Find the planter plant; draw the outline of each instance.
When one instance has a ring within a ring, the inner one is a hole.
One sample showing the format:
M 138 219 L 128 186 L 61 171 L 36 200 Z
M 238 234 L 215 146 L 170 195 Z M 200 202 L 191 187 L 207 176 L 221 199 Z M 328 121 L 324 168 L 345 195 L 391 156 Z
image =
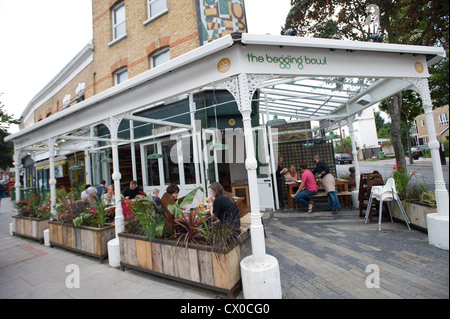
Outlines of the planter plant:
M 48 228 L 48 224 L 51 213 L 50 206 L 50 202 L 48 197 L 45 198 L 38 194 L 37 194 L 28 199 L 22 199 L 18 202 L 14 202 L 14 206 L 18 214 L 12 216 L 12 229 L 13 235 L 16 235 L 40 241 L 41 245 L 43 243 L 44 239 L 43 231 Z
M 94 204 L 88 204 L 81 201 L 77 201 L 72 193 L 67 193 L 60 191 L 57 197 L 57 205 L 58 219 L 49 222 L 50 245 L 60 247 L 95 257 L 99 258 L 101 263 L 108 255 L 107 242 L 115 237 L 115 225 L 107 222 L 113 216 L 109 216 L 102 201 L 99 201 Z
M 214 224 L 209 215 L 196 208 L 184 210 L 185 206 L 194 202 L 197 191 L 202 189 L 198 188 L 189 193 L 178 203 L 168 207 L 169 212 L 164 212 L 149 196 L 129 204 L 135 216 L 128 219 L 125 224 L 125 232 L 119 233 L 121 262 L 121 269 L 130 268 L 225 293 L 231 297 L 236 295 L 240 290 L 240 262 L 242 258 L 250 254 L 249 231 L 237 234 L 233 226 L 225 223 Z M 174 233 L 170 233 L 166 222 L 173 223 Z
M 393 175 L 401 201 L 407 215 L 410 220 L 412 226 L 422 230 L 427 231 L 427 215 L 431 213 L 436 213 L 437 211 L 435 193 L 431 190 L 427 190 L 423 184 L 416 180 L 417 185 L 409 185 L 409 183 L 418 171 L 408 172 L 407 170 L 403 172 L 395 165 Z M 393 205 L 393 209 L 392 213 L 393 217 L 404 222 L 404 219 L 397 205 Z

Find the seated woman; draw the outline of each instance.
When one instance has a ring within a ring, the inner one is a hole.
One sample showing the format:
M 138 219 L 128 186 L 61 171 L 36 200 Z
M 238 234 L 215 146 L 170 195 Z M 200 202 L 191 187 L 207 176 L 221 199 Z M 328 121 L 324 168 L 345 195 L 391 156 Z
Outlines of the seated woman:
M 295 166 L 291 165 L 288 172 L 291 178 L 291 181 L 296 181 L 301 179 L 300 174 L 296 171 Z
M 162 214 L 163 214 L 165 219 L 166 219 L 166 223 L 169 229 L 169 234 L 172 235 L 174 234 L 174 221 L 175 217 L 174 216 L 168 209 L 168 205 L 172 205 L 183 200 L 184 197 L 178 199 L 179 193 L 179 187 L 175 184 L 171 184 L 166 188 L 166 192 L 163 195 L 160 200 L 160 204 L 163 209 Z
M 98 188 L 90 186 L 92 187 L 87 188 L 85 192 L 86 192 L 87 197 L 84 198 L 84 204 L 95 204 L 97 201 L 98 200 L 97 195 L 97 189 Z
M 106 187 L 106 192 L 103 193 L 101 197 L 105 206 L 115 205 L 115 200 L 114 189 L 113 185 L 110 185 Z
M 231 194 L 225 191 L 220 183 L 215 182 L 210 185 L 209 189 L 211 196 L 209 196 L 207 200 L 210 207 L 210 212 L 213 219 L 217 218 L 222 222 L 228 222 L 233 223 L 235 227 L 237 232 L 240 232 L 240 220 L 238 208 Z

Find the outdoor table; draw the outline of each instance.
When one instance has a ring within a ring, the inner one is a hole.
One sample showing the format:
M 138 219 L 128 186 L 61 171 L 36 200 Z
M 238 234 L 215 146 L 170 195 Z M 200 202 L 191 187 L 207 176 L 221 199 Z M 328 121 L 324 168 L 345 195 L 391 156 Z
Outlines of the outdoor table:
M 291 194 L 295 194 L 294 188 L 298 188 L 301 184 L 298 182 L 286 182 L 285 184 L 287 185 L 288 189 L 287 198 L 289 207 L 294 208 L 294 199 L 291 195 Z M 344 179 L 336 179 L 335 183 L 337 192 L 343 191 L 347 192 L 348 190 L 348 180 Z M 316 181 L 318 188 L 324 187 L 323 186 L 322 181 L 318 180 L 320 181 Z M 345 197 L 346 203 L 347 206 L 348 204 L 348 199 L 349 198 Z

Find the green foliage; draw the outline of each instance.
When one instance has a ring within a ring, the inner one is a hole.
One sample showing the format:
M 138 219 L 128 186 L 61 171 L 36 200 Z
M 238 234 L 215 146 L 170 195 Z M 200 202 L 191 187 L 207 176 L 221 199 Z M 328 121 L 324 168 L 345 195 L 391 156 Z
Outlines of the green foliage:
M 20 199 L 19 202 L 14 202 L 14 206 L 17 210 L 18 214 L 25 216 L 33 217 L 38 218 L 45 218 L 50 217 L 51 212 L 49 196 L 44 197 L 39 194 L 35 194 L 29 199 Z
M 165 222 L 165 218 L 160 213 L 161 208 L 156 204 L 152 196 L 149 195 L 145 197 L 140 199 L 136 199 L 134 203 L 130 203 L 130 206 L 136 218 L 139 222 L 141 231 L 146 238 L 151 239 L 157 237 L 161 237 L 169 231 Z M 131 221 L 132 225 L 136 221 Z
M 180 218 L 183 212 L 182 208 L 189 204 L 193 202 L 196 195 L 199 190 L 203 192 L 203 188 L 200 186 L 191 191 L 185 196 L 184 197 L 181 202 L 177 201 L 175 204 L 168 205 L 168 209 L 171 214 L 176 218 Z
M 400 166 L 398 162 L 394 165 L 393 176 L 396 186 L 397 192 L 401 198 L 406 199 L 407 197 L 407 191 L 408 185 L 411 179 L 417 172 L 418 171 L 414 171 L 410 174 L 407 169 Z

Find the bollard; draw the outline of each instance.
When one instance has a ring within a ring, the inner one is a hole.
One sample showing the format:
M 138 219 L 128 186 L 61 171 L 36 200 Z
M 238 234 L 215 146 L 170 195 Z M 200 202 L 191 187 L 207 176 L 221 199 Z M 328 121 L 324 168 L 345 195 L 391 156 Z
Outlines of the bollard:
M 49 229 L 45 229 L 43 232 L 44 240 L 44 246 L 49 247 L 50 247 L 49 234 Z

